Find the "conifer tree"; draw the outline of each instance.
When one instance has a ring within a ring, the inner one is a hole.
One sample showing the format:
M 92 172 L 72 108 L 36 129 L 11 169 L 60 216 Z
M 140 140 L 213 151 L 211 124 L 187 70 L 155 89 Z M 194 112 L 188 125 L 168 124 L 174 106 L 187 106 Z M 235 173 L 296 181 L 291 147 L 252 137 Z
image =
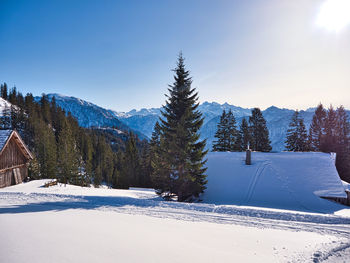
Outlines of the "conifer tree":
M 323 152 L 336 152 L 336 131 L 335 131 L 337 119 L 336 112 L 332 106 L 333 105 L 331 105 L 327 112 L 325 120 L 324 129 L 324 135 L 321 139 L 321 149 L 319 149 Z
M 1 85 L 1 97 L 6 100 L 8 99 L 8 91 L 7 84 L 5 83 Z
M 335 135 L 337 139 L 336 164 L 337 169 L 340 176 L 344 181 L 350 182 L 350 125 L 347 114 L 343 106 L 340 106 L 336 112 L 337 118 L 335 130 Z
M 78 159 L 79 157 L 77 151 L 75 138 L 73 137 L 73 133 L 67 119 L 64 119 L 62 125 L 62 129 L 59 133 L 58 144 L 58 174 L 60 182 L 67 184 L 68 183 L 79 185 L 80 181 L 78 166 Z
M 244 118 L 243 117 L 239 130 L 237 139 L 238 149 L 240 151 L 244 151 L 248 149 L 248 145 L 250 140 L 250 136 L 249 127 L 247 120 Z
M 217 130 L 214 136 L 216 139 L 217 140 L 213 142 L 213 151 L 223 152 L 225 151 L 229 151 L 229 140 L 227 131 L 228 121 L 226 114 L 227 115 L 225 110 L 223 110 L 223 112 L 221 116 L 220 115 L 220 120 L 217 126 Z
M 271 151 L 272 148 L 270 144 L 271 143 L 269 139 L 269 132 L 266 125 L 266 121 L 263 116 L 261 111 L 259 108 L 255 108 L 252 110 L 252 114 L 249 118 L 249 122 L 250 126 L 249 126 L 251 137 L 250 145 L 252 150 L 255 151 L 267 152 Z
M 189 75 L 189 71 L 185 69 L 184 59 L 180 53 L 175 71 L 174 84 L 169 86 L 169 95 L 162 113 L 164 119 L 160 119 L 161 123 L 160 149 L 154 173 L 157 180 L 156 184 L 157 192 L 164 197 L 168 198 L 174 195 L 177 196 L 178 201 L 191 201 L 198 197 L 205 190 L 206 178 L 205 171 L 206 171 L 204 158 L 207 152 L 204 150 L 206 141 L 199 141 L 199 131 L 203 123 L 202 115 L 198 110 L 198 94 L 195 89 L 191 87 L 192 80 Z
M 231 110 L 230 109 L 227 115 L 227 120 L 228 118 L 227 125 L 228 137 L 229 151 L 239 151 L 238 133 L 236 125 L 236 120 Z
M 293 115 L 287 131 L 287 140 L 285 141 L 286 145 L 286 149 L 289 151 L 299 151 L 303 152 L 308 150 L 308 138 L 306 129 L 304 123 L 303 119 L 300 116 L 298 111 L 299 110 L 295 111 Z
M 57 149 L 55 137 L 53 132 L 51 128 L 41 119 L 37 119 L 37 120 L 34 124 L 34 132 L 35 154 L 37 158 L 39 164 L 40 178 L 49 178 L 54 179 L 57 175 Z
M 122 173 L 123 173 L 125 177 L 129 179 L 129 186 L 133 186 L 136 187 L 140 186 L 140 180 L 139 176 L 141 171 L 140 166 L 139 154 L 136 146 L 136 142 L 134 134 L 130 133 L 129 138 L 126 145 L 126 149 L 124 157 L 123 164 Z
M 321 149 L 321 142 L 324 135 L 324 133 L 326 114 L 327 114 L 321 103 L 320 103 L 317 108 L 313 117 L 312 122 L 310 126 L 309 133 L 309 142 L 311 150 L 316 151 L 320 151 Z

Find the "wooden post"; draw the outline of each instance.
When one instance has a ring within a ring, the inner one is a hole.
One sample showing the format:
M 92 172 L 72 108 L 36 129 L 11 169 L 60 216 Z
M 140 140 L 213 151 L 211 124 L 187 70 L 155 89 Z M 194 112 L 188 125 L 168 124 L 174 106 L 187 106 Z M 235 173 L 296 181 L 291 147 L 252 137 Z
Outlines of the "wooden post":
M 251 151 L 252 150 L 248 149 L 246 151 L 246 165 L 251 165 Z

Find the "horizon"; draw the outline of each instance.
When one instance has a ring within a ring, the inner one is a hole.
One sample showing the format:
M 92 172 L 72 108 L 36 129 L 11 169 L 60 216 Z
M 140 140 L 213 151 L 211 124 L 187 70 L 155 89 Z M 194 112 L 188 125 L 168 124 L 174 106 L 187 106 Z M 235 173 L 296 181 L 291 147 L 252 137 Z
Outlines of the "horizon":
M 283 2 L 277 0 L 259 1 L 225 1 L 217 3 L 207 1 L 179 2 L 175 3 L 154 1 L 149 2 L 89 1 L 46 1 L 37 0 L 29 2 L 19 1 L 1 1 L 0 6 L 4 13 L 0 20 L 0 56 L 2 60 L 0 67 L 0 81 L 8 84 L 9 88 L 15 86 L 24 93 L 30 92 L 36 96 L 46 93 L 60 93 L 89 101 L 104 108 L 127 112 L 133 109 L 157 108 L 164 104 L 168 85 L 173 82 L 173 73 L 178 53 L 183 50 L 186 65 L 193 78 L 193 86 L 199 93 L 200 104 L 207 101 L 237 105 L 243 108 L 259 107 L 264 110 L 272 105 L 281 108 L 305 110 L 322 102 L 326 106 L 332 105 L 350 108 L 350 75 L 347 71 L 350 67 L 350 36 L 349 19 L 339 19 L 333 14 L 327 13 L 326 4 L 335 3 L 337 0 L 322 0 Z M 342 9 L 343 13 L 350 8 L 348 4 Z M 186 3 L 186 10 L 180 7 Z
M 229 102 L 219 103 L 215 101 L 205 101 L 198 103 L 201 105 L 206 103 L 213 104 L 217 104 L 221 106 L 227 104 L 227 105 L 250 110 L 254 108 L 258 108 L 263 111 L 268 110 L 266 109 L 275 107 L 282 110 L 305 111 L 316 109 L 319 104 L 302 109 L 296 109 L 283 107 L 279 107 L 275 105 L 271 105 L 265 108 L 254 107 L 248 108 L 242 107 L 239 105 L 230 104 Z M 83 100 L 84 102 L 91 103 L 99 107 L 101 107 L 107 110 L 116 111 L 114 112 L 121 113 L 127 113 L 133 111 L 149 110 L 154 109 L 159 109 L 163 107 L 163 105 L 158 106 L 160 107 L 140 108 L 134 108 L 130 110 L 126 111 L 120 111 L 116 109 L 109 108 L 105 108 L 102 106 L 94 103 L 90 101 L 84 100 L 80 98 L 72 96 L 62 94 L 54 93 L 48 93 L 44 95 L 56 95 L 58 96 L 71 98 Z M 323 106 L 324 108 L 328 110 L 331 105 L 334 109 L 344 105 L 335 105 L 331 104 L 329 105 L 325 105 L 321 102 L 320 102 Z M 43 95 L 32 95 L 35 97 L 40 97 Z M 343 107 L 345 108 L 343 109 L 350 111 L 350 108 Z

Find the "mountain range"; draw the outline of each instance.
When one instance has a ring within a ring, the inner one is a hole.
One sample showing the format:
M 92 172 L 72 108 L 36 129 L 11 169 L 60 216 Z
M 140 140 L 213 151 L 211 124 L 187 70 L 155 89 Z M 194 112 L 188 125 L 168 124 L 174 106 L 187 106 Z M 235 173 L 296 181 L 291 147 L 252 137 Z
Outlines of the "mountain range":
M 132 131 L 136 133 L 140 139 L 145 139 L 150 138 L 155 124 L 161 115 L 161 108 L 157 108 L 134 110 L 127 112 L 120 112 L 103 108 L 92 103 L 73 97 L 66 96 L 58 94 L 46 94 L 50 100 L 55 97 L 57 105 L 63 108 L 66 112 L 70 112 L 78 121 L 82 127 L 112 127 L 116 128 L 122 132 Z M 214 102 L 204 102 L 197 107 L 203 113 L 204 121 L 201 131 L 201 139 L 207 139 L 207 148 L 211 149 L 218 122 L 223 110 L 231 110 L 236 118 L 238 127 L 243 118 L 248 118 L 251 113 L 251 109 L 231 105 L 227 103 L 221 104 Z M 283 151 L 285 148 L 284 143 L 286 139 L 286 133 L 292 116 L 295 111 L 290 109 L 280 108 L 272 106 L 262 111 L 263 115 L 266 120 L 273 151 Z M 316 108 L 310 108 L 304 111 L 300 111 L 300 115 L 304 120 L 307 129 L 309 128 L 315 109 Z M 347 111 L 349 117 L 350 119 L 350 111 Z M 36 97 L 37 102 L 41 97 Z

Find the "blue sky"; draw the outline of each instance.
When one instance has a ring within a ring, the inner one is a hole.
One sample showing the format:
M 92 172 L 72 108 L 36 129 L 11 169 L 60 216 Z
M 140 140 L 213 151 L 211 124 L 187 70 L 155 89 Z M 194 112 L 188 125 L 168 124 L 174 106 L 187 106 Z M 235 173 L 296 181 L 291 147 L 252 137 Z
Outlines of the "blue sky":
M 244 107 L 266 107 L 273 105 L 281 107 L 302 109 L 314 106 L 319 102 L 350 107 L 350 35 L 349 26 L 338 32 L 332 32 L 316 25 L 315 21 L 323 1 L 314 0 L 306 1 L 300 0 L 194 1 L 92 1 L 88 0 L 32 1 L 0 0 L 0 81 L 16 87 L 24 93 L 31 92 L 35 95 L 54 92 L 81 98 L 111 109 L 122 111 L 145 107 L 158 107 L 164 104 L 167 87 L 172 81 L 172 69 L 175 65 L 177 54 L 182 50 L 194 80 L 193 85 L 198 89 L 201 102 L 208 101 L 226 102 Z

